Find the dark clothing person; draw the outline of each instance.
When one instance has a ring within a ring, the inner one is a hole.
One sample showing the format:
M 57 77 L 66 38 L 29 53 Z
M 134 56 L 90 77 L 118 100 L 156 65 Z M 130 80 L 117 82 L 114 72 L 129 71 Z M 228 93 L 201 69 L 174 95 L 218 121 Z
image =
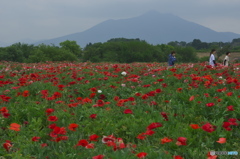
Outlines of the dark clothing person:
M 169 66 L 174 66 L 175 60 L 176 62 L 175 52 L 171 52 L 173 53 L 169 54 L 169 57 L 168 62 Z

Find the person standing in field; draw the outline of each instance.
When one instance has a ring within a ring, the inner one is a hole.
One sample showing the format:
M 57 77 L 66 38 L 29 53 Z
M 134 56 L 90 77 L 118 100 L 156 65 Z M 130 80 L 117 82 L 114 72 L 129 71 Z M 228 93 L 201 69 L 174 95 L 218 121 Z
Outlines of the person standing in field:
M 177 52 L 173 51 L 172 50 L 171 54 L 169 54 L 168 62 L 169 66 L 174 66 L 174 64 L 176 60 L 175 53 Z
M 229 66 L 230 65 L 229 62 L 230 58 L 229 60 L 230 52 L 227 52 L 225 57 L 223 61 L 223 65 L 225 66 Z
M 213 55 L 217 52 L 216 51 L 215 49 L 212 49 L 210 53 L 209 61 L 209 65 L 212 65 L 210 66 L 215 67 L 216 65 L 215 56 Z

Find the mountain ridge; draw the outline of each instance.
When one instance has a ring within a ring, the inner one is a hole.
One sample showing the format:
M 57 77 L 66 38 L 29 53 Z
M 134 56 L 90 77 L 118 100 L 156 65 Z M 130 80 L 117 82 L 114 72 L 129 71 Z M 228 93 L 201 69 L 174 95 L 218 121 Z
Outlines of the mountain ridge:
M 236 38 L 240 38 L 240 34 L 229 32 L 218 32 L 206 27 L 196 23 L 189 21 L 183 19 L 175 15 L 168 13 L 160 13 L 156 11 L 149 11 L 144 14 L 134 17 L 126 19 L 116 19 L 118 20 L 110 19 L 102 22 L 84 31 L 71 34 L 47 40 L 41 41 L 34 43 L 36 45 L 43 43 L 48 45 L 50 44 L 59 45 L 60 42 L 68 40 L 75 41 L 82 47 L 84 47 L 89 43 L 105 42 L 113 38 L 129 38 L 133 39 L 138 38 L 147 42 L 154 45 L 159 44 L 165 44 L 171 41 L 181 41 L 190 42 L 195 39 L 199 39 L 204 42 L 230 42 Z

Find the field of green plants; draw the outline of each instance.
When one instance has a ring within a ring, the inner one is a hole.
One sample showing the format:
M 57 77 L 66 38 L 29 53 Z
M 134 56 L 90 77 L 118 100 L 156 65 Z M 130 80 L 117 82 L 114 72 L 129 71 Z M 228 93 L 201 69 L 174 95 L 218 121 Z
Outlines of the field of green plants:
M 240 64 L 235 64 L 230 67 L 223 67 L 219 65 L 214 69 L 204 63 L 188 64 L 177 64 L 174 68 L 162 63 L 133 63 L 129 64 L 107 63 L 76 63 L 62 62 L 32 63 L 28 64 L 7 62 L 1 61 L 0 68 L 0 158 L 5 159 L 114 159 L 133 159 L 137 158 L 158 159 L 239 159 L 240 151 Z M 239 155 L 212 154 L 211 151 L 236 151 Z

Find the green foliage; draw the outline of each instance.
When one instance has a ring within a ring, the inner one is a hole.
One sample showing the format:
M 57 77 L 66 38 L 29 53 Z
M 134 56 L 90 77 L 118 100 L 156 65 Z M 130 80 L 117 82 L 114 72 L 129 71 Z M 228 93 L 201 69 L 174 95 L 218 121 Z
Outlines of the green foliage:
M 176 54 L 178 61 L 183 62 L 198 62 L 199 58 L 198 60 L 197 54 L 194 48 L 190 47 L 182 48 L 179 47 L 175 49 L 177 53 L 177 56 Z
M 199 58 L 199 61 L 202 62 L 208 62 L 209 61 L 209 57 L 207 56 L 206 56 Z
M 217 58 L 218 58 L 223 55 L 227 53 L 226 52 L 230 51 L 230 45 L 227 45 L 221 48 L 222 49 L 217 50 Z
M 56 46 L 51 46 L 43 44 L 41 44 L 37 46 L 25 44 L 17 43 L 5 48 L 0 48 L 0 56 L 1 60 L 19 62 L 24 62 L 31 63 L 51 61 L 77 61 L 79 56 L 80 58 L 81 56 L 81 48 L 77 45 L 75 41 L 74 42 L 70 41 L 65 41 L 67 42 L 62 42 L 61 45 L 62 47 L 60 48 Z
M 59 46 L 40 44 L 37 46 L 27 44 L 17 43 L 10 46 L 4 48 L 0 48 L 0 59 L 4 61 L 22 62 L 29 63 L 39 62 L 54 61 L 80 61 L 103 62 L 117 62 L 121 63 L 144 62 L 167 62 L 170 52 L 176 50 L 177 62 L 196 62 L 200 59 L 197 58 L 196 52 L 210 52 L 211 49 L 217 49 L 217 58 L 224 54 L 228 51 L 240 51 L 240 46 L 239 39 L 233 39 L 232 43 L 215 42 L 207 43 L 202 41 L 198 39 L 194 39 L 193 41 L 188 43 L 183 41 L 180 42 L 176 41 L 169 42 L 168 44 L 162 44 L 154 45 L 150 44 L 145 41 L 138 38 L 134 39 L 120 38 L 113 38 L 104 43 L 90 43 L 83 49 L 78 45 L 76 41 L 67 40 L 60 43 L 60 48 Z
M 110 40 L 109 42 L 103 43 L 99 43 L 87 45 L 88 46 L 84 49 L 84 53 L 83 60 L 86 61 L 98 62 L 102 61 L 117 62 L 123 63 L 140 62 L 158 62 L 163 58 L 161 50 L 159 49 L 155 46 L 151 45 L 144 41 L 134 40 L 123 40 L 119 39 L 117 40 Z
M 173 69 L 158 63 L 134 63 L 130 64 L 96 63 L 77 63 L 52 62 L 47 65 L 39 63 L 30 64 L 7 62 L 0 62 L 0 68 L 9 68 L 9 70 L 1 73 L 1 81 L 11 81 L 11 84 L 1 84 L 3 92 L 0 99 L 1 108 L 0 121 L 1 126 L 0 133 L 1 139 L 0 158 L 12 159 L 49 158 L 71 159 L 82 158 L 87 159 L 102 154 L 104 158 L 125 159 L 136 159 L 139 152 L 146 152 L 146 158 L 152 159 L 171 159 L 175 156 L 181 156 L 186 159 L 199 158 L 206 158 L 209 151 L 240 151 L 239 117 L 240 113 L 239 102 L 239 83 L 235 82 L 238 78 L 238 70 L 231 67 L 208 68 L 201 63 L 189 65 L 177 63 Z M 112 135 L 119 139 L 106 143 L 102 142 L 103 136 Z M 83 139 L 94 145 L 93 149 L 77 144 Z M 9 129 L 12 123 L 20 124 L 20 132 Z M 158 48 L 170 52 L 174 47 L 163 45 Z M 179 137 L 184 137 L 187 145 L 181 145 L 177 142 Z M 159 127 L 149 128 L 149 124 L 156 123 L 163 124 Z M 5 119 L 3 107 L 6 107 L 10 116 Z M 94 134 L 100 137 L 93 141 L 88 137 Z M 78 124 L 74 132 L 69 125 L 73 123 Z M 57 116 L 57 121 L 49 121 L 49 116 Z M 221 138 L 226 138 L 227 142 L 221 144 L 217 142 Z M 166 136 L 171 139 L 168 143 L 161 143 Z M 214 127 L 202 128 L 205 123 L 210 123 Z M 229 124 L 230 132 L 223 125 L 227 121 Z M 188 50 L 177 48 L 178 54 Z M 192 128 L 190 124 L 198 124 L 198 129 Z M 10 97 L 9 101 L 2 101 L 4 96 Z M 6 140 L 9 140 L 9 150 L 6 150 Z M 222 156 L 227 159 L 234 158 L 239 156 Z M 99 99 L 103 100 L 103 105 L 97 105 Z M 96 119 L 90 118 L 91 114 L 97 114 Z M 132 113 L 125 113 L 125 109 L 130 109 Z M 59 89 L 59 84 L 64 85 L 63 90 Z M 228 110 L 228 106 L 233 106 L 234 110 Z M 207 106 L 210 102 L 215 104 L 211 107 Z M 121 71 L 126 71 L 127 75 L 122 75 Z M 124 143 L 125 147 L 119 147 L 120 143 Z M 74 78 L 73 74 L 78 72 L 78 76 Z M 28 91 L 29 95 L 24 95 L 24 91 Z M 42 54 L 46 46 L 42 46 Z M 57 92 L 62 95 L 53 96 Z M 33 140 L 35 136 L 40 138 L 37 140 Z M 55 111 L 45 111 L 50 108 Z M 212 132 L 205 131 L 214 128 Z M 79 77 L 85 77 L 80 81 Z M 141 93 L 140 97 L 135 93 Z M 142 135 L 143 139 L 138 138 Z M 98 90 L 102 90 L 100 94 Z
M 76 41 L 71 41 L 67 40 L 65 41 L 60 43 L 60 46 L 64 49 L 71 52 L 73 54 L 78 57 L 81 57 L 82 55 L 82 50 L 78 44 L 77 45 Z
M 167 44 L 176 47 L 187 47 L 187 46 L 195 48 L 199 52 L 210 52 L 210 50 L 214 49 L 221 50 L 222 48 L 230 46 L 231 51 L 232 50 L 239 51 L 240 42 L 239 42 L 240 37 L 239 39 L 233 39 L 231 43 L 229 42 L 212 42 L 206 43 L 208 42 L 203 42 L 199 39 L 193 39 L 193 41 L 188 43 L 182 41 L 180 42 L 176 41 L 172 41 Z

